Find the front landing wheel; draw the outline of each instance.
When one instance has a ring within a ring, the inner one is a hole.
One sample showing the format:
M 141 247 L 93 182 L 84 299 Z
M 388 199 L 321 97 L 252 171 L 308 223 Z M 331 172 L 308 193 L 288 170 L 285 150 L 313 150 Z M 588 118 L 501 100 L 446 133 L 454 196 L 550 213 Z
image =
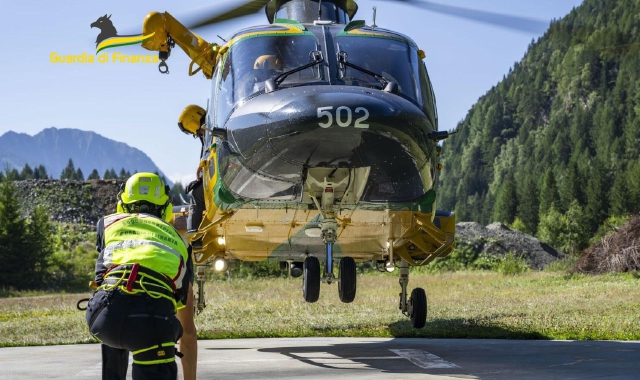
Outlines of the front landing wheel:
M 310 256 L 305 259 L 303 266 L 303 295 L 306 302 L 312 303 L 318 301 L 319 298 L 321 277 L 320 272 L 320 263 L 318 257 Z
M 411 310 L 410 316 L 413 328 L 420 328 L 424 327 L 426 323 L 427 311 L 427 299 L 425 290 L 421 288 L 416 288 L 412 291 L 409 302 Z

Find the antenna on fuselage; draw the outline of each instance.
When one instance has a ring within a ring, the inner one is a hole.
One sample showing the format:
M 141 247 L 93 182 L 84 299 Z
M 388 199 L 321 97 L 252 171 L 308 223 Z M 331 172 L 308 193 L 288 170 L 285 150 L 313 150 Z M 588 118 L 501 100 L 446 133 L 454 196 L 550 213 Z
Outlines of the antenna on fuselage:
M 318 16 L 318 20 L 321 20 L 322 14 L 322 10 L 321 6 L 322 0 L 319 0 Z
M 375 6 L 373 6 L 373 23 L 371 25 L 372 29 L 373 28 L 377 27 L 376 22 L 376 15 L 377 7 Z

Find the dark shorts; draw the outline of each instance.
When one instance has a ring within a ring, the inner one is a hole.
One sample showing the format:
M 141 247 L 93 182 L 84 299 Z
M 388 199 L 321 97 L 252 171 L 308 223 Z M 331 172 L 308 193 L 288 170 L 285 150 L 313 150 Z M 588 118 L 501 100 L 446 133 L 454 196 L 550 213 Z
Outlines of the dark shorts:
M 118 290 L 107 292 L 99 289 L 90 300 L 87 307 L 86 318 L 90 332 L 104 344 L 114 348 L 124 349 L 128 351 L 135 351 L 161 344 L 171 342 L 177 342 L 183 331 L 179 321 L 176 317 L 173 304 L 164 298 L 154 299 L 146 295 L 128 295 Z

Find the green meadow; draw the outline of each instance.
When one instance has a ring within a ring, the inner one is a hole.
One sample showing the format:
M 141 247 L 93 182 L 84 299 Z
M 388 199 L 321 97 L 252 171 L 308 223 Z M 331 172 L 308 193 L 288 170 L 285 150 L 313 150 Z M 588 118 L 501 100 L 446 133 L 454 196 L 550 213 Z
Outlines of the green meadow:
M 312 305 L 303 301 L 301 278 L 269 278 L 226 280 L 217 279 L 206 283 L 206 309 L 195 318 L 200 339 L 319 336 L 370 337 L 489 338 L 511 339 L 640 340 L 640 274 L 612 274 L 593 276 L 544 271 L 540 272 L 528 271 L 516 274 L 504 274 L 494 271 L 463 271 L 430 274 L 424 273 L 412 274 L 408 288 L 423 287 L 427 291 L 429 307 L 426 327 L 418 330 L 412 328 L 409 320 L 398 311 L 398 277 L 386 274 L 367 274 L 358 276 L 358 291 L 354 303 L 344 305 L 339 301 L 337 285 L 322 285 L 320 300 Z M 0 300 L 0 347 L 84 343 L 94 342 L 85 324 L 84 313 L 76 309 L 76 302 L 90 294 L 5 293 Z

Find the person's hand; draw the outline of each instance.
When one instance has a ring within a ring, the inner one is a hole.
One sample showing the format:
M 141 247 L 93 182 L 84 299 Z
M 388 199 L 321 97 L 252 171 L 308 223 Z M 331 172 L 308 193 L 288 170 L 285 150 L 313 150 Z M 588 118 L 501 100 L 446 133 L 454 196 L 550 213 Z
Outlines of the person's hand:
M 201 177 L 202 171 L 206 163 L 206 161 L 205 160 L 201 160 L 199 163 L 196 173 L 196 180 L 199 180 Z

